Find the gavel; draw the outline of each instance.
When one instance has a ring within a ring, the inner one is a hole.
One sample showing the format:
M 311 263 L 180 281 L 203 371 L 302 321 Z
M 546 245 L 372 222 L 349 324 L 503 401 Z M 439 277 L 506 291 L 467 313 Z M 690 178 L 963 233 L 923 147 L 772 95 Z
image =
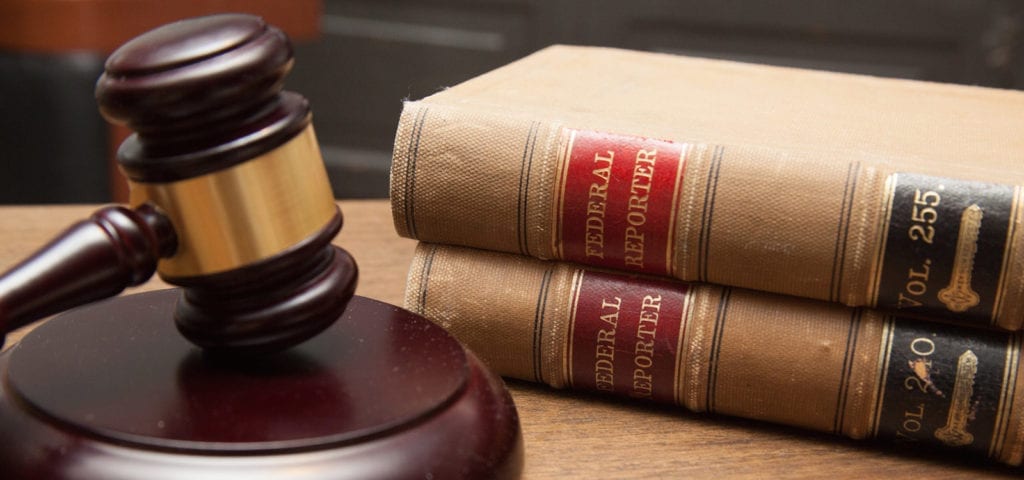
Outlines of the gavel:
M 0 279 L 0 332 L 5 333 L 57 311 L 121 292 L 124 288 L 146 282 L 156 269 L 166 282 L 184 287 L 173 318 L 183 336 L 212 353 L 245 355 L 285 349 L 313 336 L 335 321 L 356 289 L 357 267 L 350 254 L 330 243 L 342 225 L 312 127 L 309 103 L 298 94 L 281 90 L 293 62 L 291 45 L 283 33 L 254 17 L 223 14 L 156 31 L 127 43 L 110 56 L 95 91 L 102 114 L 110 121 L 127 125 L 136 132 L 119 147 L 118 160 L 131 185 L 131 207 L 105 207 Z
M 131 205 L 103 208 L 0 277 L 0 335 L 80 304 L 40 325 L 0 356 L 0 458 L 4 478 L 104 479 L 281 478 L 516 478 L 522 470 L 522 439 L 515 407 L 503 383 L 443 329 L 407 311 L 354 294 L 358 270 L 350 254 L 330 243 L 343 225 L 319 152 L 306 99 L 281 88 L 294 59 L 285 34 L 251 15 L 223 14 L 171 23 L 131 40 L 111 55 L 95 90 L 102 115 L 135 131 L 118 149 L 119 162 L 131 185 Z M 146 281 L 155 272 L 177 288 L 92 302 Z

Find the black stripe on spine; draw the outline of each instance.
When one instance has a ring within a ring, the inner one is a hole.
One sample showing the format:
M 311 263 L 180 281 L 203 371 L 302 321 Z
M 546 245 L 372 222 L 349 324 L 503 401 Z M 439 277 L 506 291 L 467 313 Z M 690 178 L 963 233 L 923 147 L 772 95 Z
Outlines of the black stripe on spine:
M 423 316 L 426 312 L 426 306 L 430 273 L 433 261 L 437 251 L 437 246 L 430 246 L 421 268 L 420 280 L 421 288 L 417 307 L 419 311 L 415 312 Z
M 715 409 L 715 395 L 720 353 L 725 321 L 727 314 L 728 306 L 732 291 L 732 288 L 723 288 L 716 316 L 712 339 L 712 345 L 709 354 L 709 366 L 707 388 L 706 394 L 707 400 L 707 408 L 708 412 L 714 413 Z
M 851 315 L 847 338 L 847 342 L 841 369 L 839 389 L 836 410 L 834 418 L 833 433 L 840 434 L 844 420 L 850 380 L 855 359 L 854 354 L 859 333 L 859 327 L 863 313 L 863 309 L 855 309 Z
M 415 177 L 417 166 L 419 148 L 423 126 L 429 109 L 425 107 L 417 113 L 417 117 L 414 121 L 412 137 L 407 152 L 408 163 L 405 184 L 406 225 L 412 238 L 418 238 L 416 228 L 414 211 Z
M 529 177 L 532 166 L 533 159 L 539 122 L 532 122 L 523 150 L 519 183 L 519 187 L 517 207 L 517 234 L 519 245 L 519 254 L 530 256 L 528 245 L 527 232 L 528 225 L 527 204 L 529 189 Z
M 829 297 L 831 301 L 838 302 L 841 290 L 842 279 L 845 265 L 845 256 L 853 207 L 853 201 L 856 188 L 859 170 L 859 162 L 851 162 L 848 167 L 847 177 L 844 186 L 843 198 L 839 218 L 839 223 L 837 227 L 836 238 Z
M 536 382 L 540 383 L 544 383 L 542 368 L 542 338 L 544 325 L 546 305 L 550 288 L 550 283 L 553 272 L 553 268 L 549 267 L 544 273 L 541 282 L 540 290 L 535 308 L 534 324 L 533 329 L 533 343 L 534 377 Z
M 698 241 L 698 279 L 704 282 L 708 281 L 708 261 L 713 212 L 719 177 L 721 162 L 724 151 L 724 146 L 715 146 L 705 191 L 704 202 L 701 220 L 701 229 Z

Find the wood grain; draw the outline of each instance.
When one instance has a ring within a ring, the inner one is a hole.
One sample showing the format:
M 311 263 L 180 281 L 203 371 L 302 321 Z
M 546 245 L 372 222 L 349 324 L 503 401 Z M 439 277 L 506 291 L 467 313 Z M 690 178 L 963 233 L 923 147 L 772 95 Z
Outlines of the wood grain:
M 983 460 L 959 459 L 946 454 L 923 453 L 732 418 L 694 414 L 678 409 L 561 391 L 517 381 L 508 382 L 520 414 L 526 449 L 525 479 L 598 478 L 781 478 L 875 478 L 879 477 L 947 479 L 1017 477 L 1019 471 Z M 336 243 L 352 252 L 360 266 L 360 283 L 356 293 L 398 305 L 402 302 L 405 275 L 416 242 L 395 235 L 387 202 L 382 200 L 340 202 L 346 221 Z M 40 206 L 36 207 L 0 207 L 0 269 L 7 269 L 69 224 L 90 214 L 97 206 Z M 163 282 L 154 279 L 134 291 L 150 290 L 167 287 Z M 12 343 L 29 329 L 24 329 L 11 336 Z

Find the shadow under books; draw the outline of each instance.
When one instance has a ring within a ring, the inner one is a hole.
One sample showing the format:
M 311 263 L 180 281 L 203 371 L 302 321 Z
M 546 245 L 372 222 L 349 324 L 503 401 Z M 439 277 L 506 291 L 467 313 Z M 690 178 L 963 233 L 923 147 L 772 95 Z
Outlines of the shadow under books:
M 718 414 L 695 413 L 676 406 L 606 395 L 594 392 L 556 389 L 536 383 L 505 377 L 505 381 L 515 392 L 515 396 L 559 396 L 569 405 L 599 407 L 606 411 L 608 407 L 634 414 L 638 412 L 661 419 L 673 419 L 682 424 L 690 423 L 722 431 L 739 432 L 749 432 L 758 436 L 783 437 L 789 442 L 826 448 L 830 451 L 861 451 L 874 456 L 894 460 L 916 460 L 962 470 L 969 469 L 989 475 L 997 475 L 1009 478 L 1020 478 L 1019 469 L 974 455 L 964 455 L 937 448 L 929 448 L 880 440 L 858 440 L 822 432 L 816 432 L 796 427 Z M 537 418 L 523 408 L 523 402 L 518 402 L 525 418 Z M 728 444 L 722 443 L 723 448 L 737 445 L 736 439 L 729 439 Z M 679 445 L 679 452 L 687 451 L 686 445 Z M 586 421 L 601 422 L 602 418 L 590 418 Z M 529 431 L 529 426 L 524 424 L 524 430 Z M 785 448 L 780 446 L 778 452 Z

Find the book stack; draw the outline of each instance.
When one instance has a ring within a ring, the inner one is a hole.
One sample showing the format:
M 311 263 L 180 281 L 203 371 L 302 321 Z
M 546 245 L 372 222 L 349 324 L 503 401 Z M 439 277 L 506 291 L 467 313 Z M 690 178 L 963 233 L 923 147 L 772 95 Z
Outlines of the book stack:
M 1019 366 L 1024 305 L 1024 234 L 1021 230 L 1024 176 L 1024 93 L 791 69 L 597 48 L 555 46 L 404 107 L 395 142 L 390 199 L 398 233 L 421 241 L 410 269 L 405 306 L 444 326 L 501 375 L 566 388 L 593 390 L 861 438 L 907 441 L 980 454 L 1017 466 L 1024 460 L 1024 387 Z

